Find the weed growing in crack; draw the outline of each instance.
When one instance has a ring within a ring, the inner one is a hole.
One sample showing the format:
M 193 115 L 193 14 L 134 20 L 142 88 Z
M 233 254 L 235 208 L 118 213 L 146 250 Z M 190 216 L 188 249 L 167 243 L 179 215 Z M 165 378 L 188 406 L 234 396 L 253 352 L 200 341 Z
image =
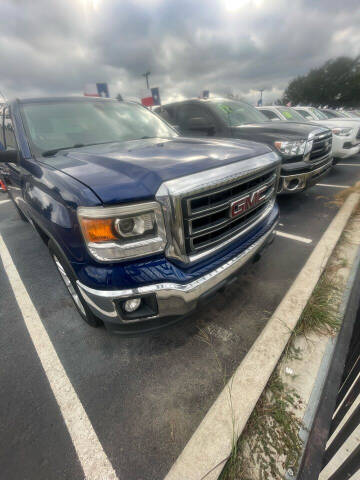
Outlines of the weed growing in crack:
M 299 437 L 299 431 L 303 423 L 296 417 L 295 410 L 301 407 L 301 400 L 296 392 L 285 384 L 278 375 L 274 374 L 271 379 L 266 390 L 260 398 L 237 445 L 236 455 L 231 455 L 220 477 L 221 480 L 247 480 L 262 479 L 283 480 L 285 471 L 290 468 L 296 471 L 302 447 L 302 443 Z

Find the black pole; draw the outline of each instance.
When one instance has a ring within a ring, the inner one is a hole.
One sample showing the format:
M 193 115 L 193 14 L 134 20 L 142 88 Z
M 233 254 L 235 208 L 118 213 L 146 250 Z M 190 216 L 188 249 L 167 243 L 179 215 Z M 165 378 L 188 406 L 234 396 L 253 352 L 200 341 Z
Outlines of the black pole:
M 143 76 L 145 77 L 146 81 L 147 89 L 149 89 L 149 80 L 148 78 L 151 73 L 152 72 L 148 71 L 144 73 Z

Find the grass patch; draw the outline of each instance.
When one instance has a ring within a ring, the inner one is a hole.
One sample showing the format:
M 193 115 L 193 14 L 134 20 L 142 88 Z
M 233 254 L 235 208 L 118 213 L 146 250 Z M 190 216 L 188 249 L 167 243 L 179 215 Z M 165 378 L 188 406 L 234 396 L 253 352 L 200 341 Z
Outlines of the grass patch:
M 348 259 L 342 257 L 338 259 L 338 263 L 341 268 L 345 268 L 349 266 L 349 262 Z
M 293 332 L 292 337 L 303 335 L 306 337 L 311 331 L 319 334 L 333 334 L 340 328 L 340 323 L 338 316 L 337 302 L 339 297 L 339 288 L 336 282 L 336 270 L 331 273 L 327 271 L 321 277 Z
M 342 259 L 336 264 L 328 267 L 319 280 L 317 285 L 298 322 L 292 333 L 283 355 L 289 360 L 302 360 L 302 353 L 300 348 L 296 347 L 295 338 L 301 336 L 308 337 L 311 331 L 321 335 L 333 335 L 339 330 L 341 323 L 338 317 L 338 305 L 340 290 L 336 276 L 339 269 L 347 266 L 347 259 Z
M 302 444 L 298 432 L 303 425 L 294 412 L 301 406 L 301 400 L 297 393 L 283 382 L 278 374 L 274 374 L 269 383 L 266 390 L 262 395 L 259 400 L 236 447 L 219 478 L 223 480 L 247 480 L 262 479 L 283 480 L 285 471 L 289 469 L 297 470 Z

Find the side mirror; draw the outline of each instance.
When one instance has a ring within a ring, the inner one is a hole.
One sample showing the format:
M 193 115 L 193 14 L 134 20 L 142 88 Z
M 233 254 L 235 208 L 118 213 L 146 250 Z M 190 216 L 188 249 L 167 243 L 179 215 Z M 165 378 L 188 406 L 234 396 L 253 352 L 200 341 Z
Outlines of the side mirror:
M 5 163 L 16 162 L 18 158 L 18 151 L 16 150 L 2 150 L 4 151 L 0 151 L 0 163 Z
M 209 135 L 215 134 L 214 133 L 215 129 L 213 124 L 209 123 L 210 122 L 203 117 L 193 117 L 188 120 L 188 129 L 194 131 L 200 131 L 205 132 Z

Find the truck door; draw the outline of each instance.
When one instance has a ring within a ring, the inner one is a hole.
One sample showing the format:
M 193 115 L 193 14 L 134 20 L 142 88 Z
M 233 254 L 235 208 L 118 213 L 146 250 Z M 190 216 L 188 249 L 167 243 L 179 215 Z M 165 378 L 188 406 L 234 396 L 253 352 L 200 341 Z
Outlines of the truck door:
M 6 170 L 5 179 L 9 194 L 10 194 L 14 201 L 18 204 L 21 197 L 21 172 L 19 162 L 20 154 L 16 162 L 10 162 L 6 164 Z M 3 146 L 5 150 L 18 150 L 18 147 L 14 131 L 13 122 L 10 115 L 10 110 L 8 106 L 4 108 L 2 118 L 2 133 L 1 137 L 4 142 Z

